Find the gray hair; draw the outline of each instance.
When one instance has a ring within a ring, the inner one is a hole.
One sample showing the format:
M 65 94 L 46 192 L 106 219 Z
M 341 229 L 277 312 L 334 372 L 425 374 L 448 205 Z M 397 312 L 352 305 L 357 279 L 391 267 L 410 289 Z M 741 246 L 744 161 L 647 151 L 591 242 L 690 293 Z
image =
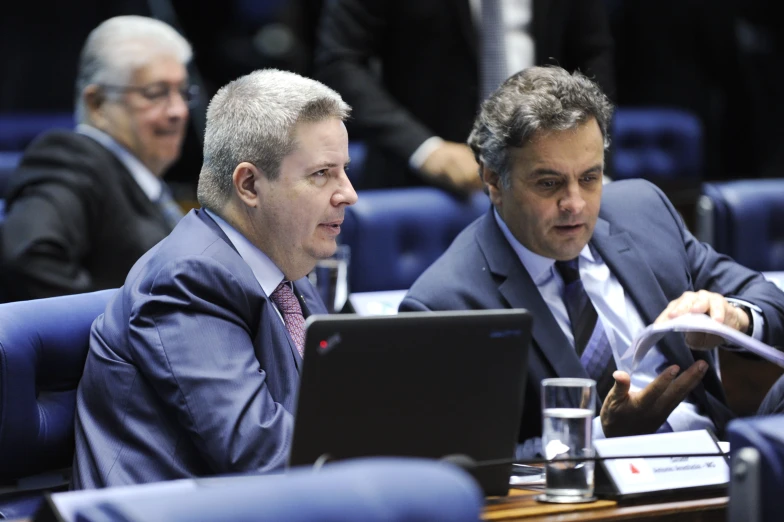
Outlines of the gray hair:
M 220 88 L 208 106 L 204 143 L 203 164 L 199 178 L 197 197 L 202 206 L 218 213 L 231 196 L 233 185 L 232 174 L 239 163 L 248 161 L 260 169 L 269 180 L 278 177 L 283 158 L 295 150 L 295 127 L 302 122 L 317 122 L 332 118 L 347 119 L 351 110 L 337 92 L 314 80 L 289 72 L 273 69 L 257 70 Z
M 134 71 L 146 65 L 159 55 L 170 54 L 185 65 L 192 59 L 192 49 L 188 41 L 169 25 L 159 20 L 140 16 L 130 15 L 114 17 L 106 20 L 91 31 L 82 49 L 77 72 L 75 109 L 77 122 L 82 123 L 86 121 L 87 113 L 82 93 L 86 87 L 92 84 L 103 84 L 124 85 L 129 82 Z M 106 96 L 120 96 L 107 90 Z
M 499 175 L 502 187 L 509 188 L 511 182 L 509 178 L 510 164 L 508 151 L 509 147 L 523 147 L 539 131 L 560 131 L 574 128 L 592 118 L 596 119 L 603 137 L 605 150 L 609 145 L 609 137 L 607 131 L 613 108 L 610 102 L 597 85 L 579 72 L 570 73 L 559 67 L 549 66 L 528 68 L 510 77 L 483 103 L 468 140 L 478 162 Z

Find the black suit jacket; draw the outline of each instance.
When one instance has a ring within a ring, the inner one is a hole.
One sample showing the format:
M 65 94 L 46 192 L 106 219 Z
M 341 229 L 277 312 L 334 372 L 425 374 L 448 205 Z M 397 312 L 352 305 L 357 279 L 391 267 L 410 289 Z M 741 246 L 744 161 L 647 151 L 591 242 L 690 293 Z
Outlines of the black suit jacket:
M 335 0 L 324 5 L 316 54 L 316 76 L 339 92 L 354 109 L 350 130 L 352 137 L 365 140 L 368 146 L 364 175 L 358 186 L 362 188 L 391 187 L 423 184 L 420 177 L 408 168 L 408 159 L 426 139 L 435 135 L 450 141 L 466 142 L 479 106 L 478 45 L 469 0 Z M 614 92 L 611 38 L 603 0 L 533 0 L 532 27 L 536 64 L 557 64 L 569 70 L 579 70 L 595 78 L 608 95 Z M 375 58 L 381 67 L 377 75 L 372 63 Z
M 601 210 L 591 242 L 633 301 L 644 323 L 652 323 L 670 301 L 689 291 L 704 289 L 745 300 L 760 307 L 765 320 L 763 342 L 778 338 L 784 331 L 784 293 L 760 274 L 742 266 L 695 239 L 686 229 L 674 208 L 659 189 L 644 180 L 612 182 L 604 188 Z M 532 348 L 529 353 L 529 371 L 520 441 L 541 435 L 540 383 L 542 379 L 552 377 L 587 377 L 579 359 L 530 276 L 502 233 L 490 211 L 466 228 L 443 255 L 414 284 L 401 304 L 400 311 L 525 308 L 534 316 Z M 682 336 L 668 335 L 657 344 L 668 361 L 684 370 L 698 359 L 706 360 L 711 368 L 693 393 L 693 400 L 713 421 L 720 436 L 732 416 L 710 352 L 689 350 Z
M 121 286 L 128 272 L 137 259 L 171 231 L 159 207 L 149 199 L 129 172 L 114 154 L 91 138 L 74 132 L 57 130 L 47 133 L 32 143 L 25 152 L 20 165 L 10 181 L 6 197 L 6 216 L 2 233 L 2 274 L 9 299 L 20 300 L 91 291 Z

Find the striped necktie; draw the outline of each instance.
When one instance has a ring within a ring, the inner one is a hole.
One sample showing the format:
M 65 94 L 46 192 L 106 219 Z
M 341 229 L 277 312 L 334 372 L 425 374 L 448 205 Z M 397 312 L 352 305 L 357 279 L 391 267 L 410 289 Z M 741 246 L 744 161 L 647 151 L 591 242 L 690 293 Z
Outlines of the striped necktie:
M 617 369 L 612 354 L 612 350 L 601 321 L 588 295 L 585 290 L 579 274 L 578 258 L 567 261 L 556 261 L 555 265 L 565 284 L 563 300 L 566 307 L 574 337 L 575 349 L 587 374 L 597 382 L 597 392 L 602 402 L 614 384 L 612 373 Z
M 507 78 L 507 70 L 503 20 L 501 0 L 481 0 L 480 52 L 480 68 L 481 102 L 487 99 L 500 85 Z

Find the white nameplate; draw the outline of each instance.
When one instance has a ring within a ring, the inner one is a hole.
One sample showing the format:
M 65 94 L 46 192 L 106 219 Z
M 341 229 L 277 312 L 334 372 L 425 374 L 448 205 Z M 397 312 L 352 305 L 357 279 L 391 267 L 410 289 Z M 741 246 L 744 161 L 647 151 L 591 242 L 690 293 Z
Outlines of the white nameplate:
M 362 316 L 391 315 L 395 315 L 401 302 L 407 293 L 407 290 L 397 290 L 393 291 L 385 291 L 354 293 L 349 295 L 349 302 L 355 313 Z
M 597 457 L 605 460 L 597 461 L 597 492 L 616 496 L 637 495 L 645 493 L 711 486 L 725 486 L 729 483 L 730 471 L 727 460 L 714 437 L 706 430 L 599 439 L 593 441 Z M 717 456 L 692 456 L 698 454 L 713 454 Z M 607 459 L 609 457 L 628 457 L 632 458 Z

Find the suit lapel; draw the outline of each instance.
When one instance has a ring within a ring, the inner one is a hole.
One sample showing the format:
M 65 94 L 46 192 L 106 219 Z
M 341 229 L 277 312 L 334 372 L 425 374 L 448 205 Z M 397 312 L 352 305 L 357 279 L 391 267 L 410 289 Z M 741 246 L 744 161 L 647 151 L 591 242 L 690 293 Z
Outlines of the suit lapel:
M 477 236 L 478 243 L 486 258 L 491 272 L 500 279 L 498 288 L 501 295 L 511 308 L 526 308 L 534 316 L 533 327 L 534 348 L 551 365 L 555 376 L 588 377 L 573 348 L 542 297 L 537 287 L 496 223 L 491 209 L 483 218 L 482 229 Z
M 118 158 L 117 163 L 122 167 L 124 191 L 127 195 L 130 202 L 141 215 L 148 216 L 156 221 L 167 233 L 171 232 L 172 228 L 167 222 L 161 209 L 157 204 L 150 200 L 146 193 L 142 189 L 132 175 Z
M 611 226 L 608 222 L 600 218 L 597 222 L 591 242 L 619 281 L 626 292 L 631 298 L 645 324 L 651 324 L 669 303 L 652 269 L 627 232 Z M 684 370 L 695 361 L 680 335 L 667 335 L 658 344 L 660 350 L 671 363 L 677 364 Z
M 291 353 L 298 373 L 301 372 L 302 359 L 284 323 L 274 308 L 274 306 L 268 296 L 264 296 L 265 300 L 261 316 L 262 328 L 270 328 L 272 334 L 270 338 L 274 342 L 286 342 Z M 204 211 L 197 209 L 192 212 L 200 219 L 219 237 L 233 250 L 239 254 L 236 248 L 216 222 Z M 304 299 L 298 286 L 302 284 L 302 279 L 295 283 L 295 295 L 297 295 L 301 303 Z M 263 290 L 258 286 L 260 295 L 264 295 Z M 305 312 L 305 307 L 303 307 L 303 313 L 306 318 L 309 314 Z M 251 276 L 255 279 L 251 270 Z

